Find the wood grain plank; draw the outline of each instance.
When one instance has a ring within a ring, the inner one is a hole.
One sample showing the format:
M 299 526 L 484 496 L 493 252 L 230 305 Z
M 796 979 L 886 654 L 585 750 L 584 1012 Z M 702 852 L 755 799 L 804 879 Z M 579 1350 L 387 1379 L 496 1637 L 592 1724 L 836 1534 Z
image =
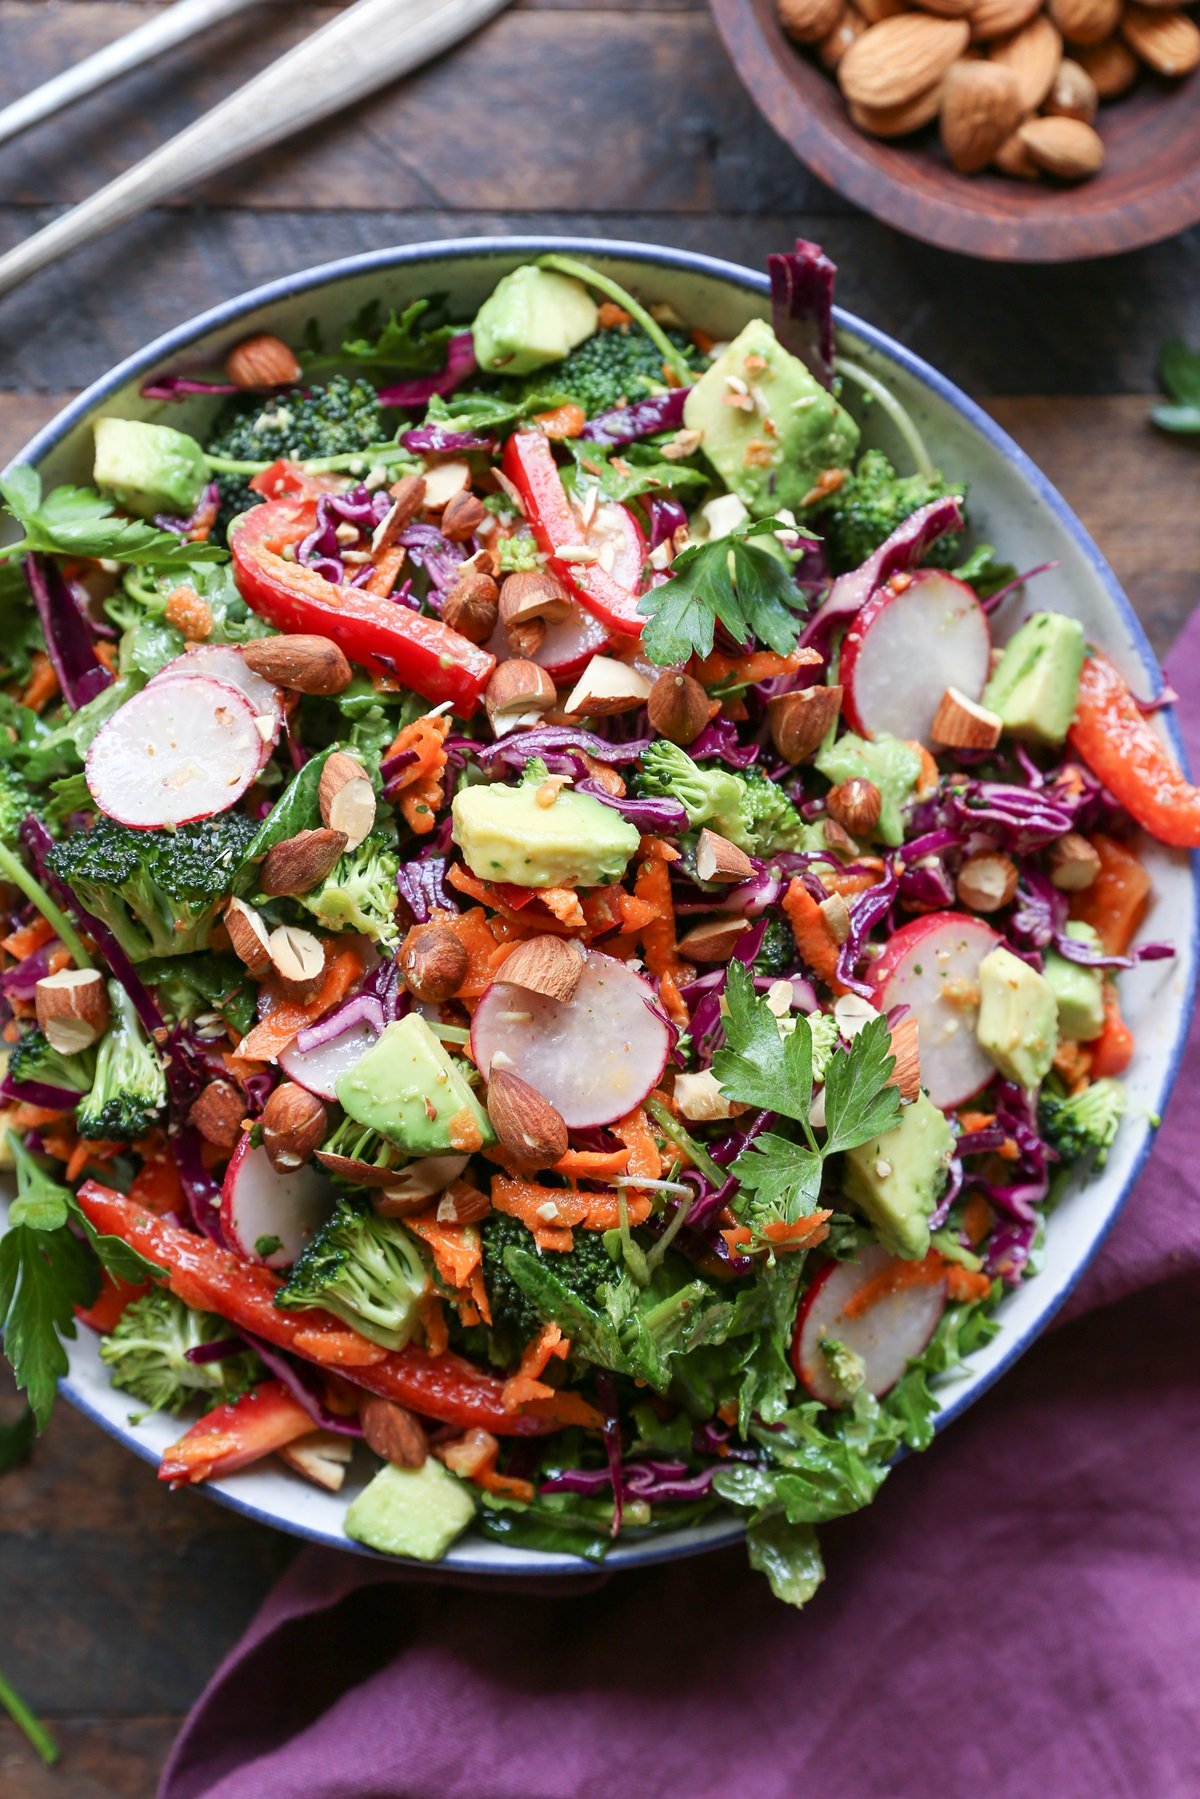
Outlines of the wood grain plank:
M 388 245 L 501 232 L 582 234 L 656 242 L 719 255 L 755 268 L 798 234 L 819 238 L 839 263 L 839 299 L 945 372 L 972 394 L 1150 391 L 1160 343 L 1174 335 L 1200 342 L 1200 231 L 1130 257 L 1060 268 L 984 265 L 921 247 L 862 215 L 823 217 L 799 209 L 686 216 L 576 209 L 449 212 L 443 209 L 256 213 L 190 208 L 152 214 L 121 227 L 0 301 L 0 388 L 48 389 L 83 385 L 171 325 L 259 283 L 328 259 Z M 0 248 L 15 242 L 51 216 L 48 211 L 0 207 Z
M 509 12 L 398 87 L 360 105 L 353 114 L 212 184 L 210 196 L 256 206 L 503 208 L 535 203 L 546 210 L 586 203 L 592 211 L 637 202 L 650 211 L 825 207 L 824 190 L 780 146 L 731 71 L 707 13 L 660 15 L 640 12 Z M 329 8 L 297 7 L 242 17 L 219 27 L 203 60 L 187 46 L 89 100 L 69 117 L 6 146 L 5 197 L 17 203 L 77 201 L 329 17 Z M 97 0 L 86 6 L 4 0 L 0 4 L 0 103 L 117 34 L 129 18 L 123 7 Z M 670 133 L 661 131 L 664 96 L 687 83 Z M 503 115 L 521 128 L 498 133 L 493 96 L 503 96 Z M 548 78 L 557 104 L 545 103 Z
M 8 1799 L 149 1799 L 183 1717 L 170 1716 L 121 1719 L 95 1716 L 49 1720 L 61 1752 L 61 1760 L 52 1768 L 45 1768 L 9 1720 L 0 1718 L 0 1786 Z

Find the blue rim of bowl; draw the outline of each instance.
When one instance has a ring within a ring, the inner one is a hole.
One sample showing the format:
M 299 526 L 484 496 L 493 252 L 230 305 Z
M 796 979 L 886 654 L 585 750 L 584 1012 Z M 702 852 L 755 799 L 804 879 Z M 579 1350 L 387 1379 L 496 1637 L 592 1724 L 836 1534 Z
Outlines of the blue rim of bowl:
M 704 253 L 659 247 L 635 241 L 564 237 L 485 237 L 401 245 L 342 258 L 280 278 L 207 310 L 131 355 L 81 393 L 25 445 L 13 463 L 37 463 L 101 402 L 130 382 L 157 370 L 203 335 L 234 323 L 250 312 L 353 277 L 426 262 L 555 252 L 668 267 L 697 274 L 769 299 L 769 281 L 764 274 Z M 840 308 L 835 308 L 836 325 L 896 364 L 952 408 L 1014 466 L 1025 482 L 1076 542 L 1121 617 L 1154 692 L 1160 687 L 1163 674 L 1140 622 L 1109 565 L 1066 501 L 1013 439 L 951 381 L 885 333 Z M 1141 1145 L 1128 1174 L 1068 1280 L 1052 1295 L 994 1365 L 941 1405 L 934 1428 L 940 1432 L 988 1390 L 1034 1342 L 1076 1288 L 1133 1191 L 1153 1142 L 1154 1131 L 1144 1122 Z M 736 1518 L 696 1543 L 693 1527 L 613 1548 L 600 1567 L 613 1570 L 680 1559 L 731 1545 L 742 1538 L 745 1524 Z M 469 1546 L 450 1552 L 441 1567 L 450 1572 L 508 1579 L 581 1574 L 594 1565 L 572 1555 L 510 1549 L 518 1564 L 475 1556 Z M 1177 1078 L 1196 999 L 1194 977 L 1200 940 L 1200 853 L 1191 856 L 1193 906 L 1185 950 L 1180 953 L 1189 984 L 1155 1109 L 1160 1116 Z M 335 1533 L 287 1521 L 216 1482 L 205 1489 L 211 1497 L 241 1515 L 307 1541 L 386 1562 L 396 1562 Z M 157 1465 L 158 1453 L 107 1418 L 65 1377 L 59 1388 L 76 1408 L 146 1461 Z M 1186 754 L 1176 719 L 1168 712 L 1165 722 L 1175 753 L 1186 768 Z

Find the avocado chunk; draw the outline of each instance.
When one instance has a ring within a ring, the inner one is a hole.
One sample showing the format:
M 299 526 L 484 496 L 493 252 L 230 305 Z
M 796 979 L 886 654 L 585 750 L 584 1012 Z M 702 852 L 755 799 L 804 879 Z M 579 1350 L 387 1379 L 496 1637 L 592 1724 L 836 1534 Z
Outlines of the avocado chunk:
M 104 417 L 95 422 L 94 482 L 128 512 L 143 518 L 160 512 L 187 518 L 195 511 L 209 479 L 208 467 L 199 444 L 191 437 L 172 428 L 144 422 Z
M 882 801 L 879 820 L 872 835 L 887 845 L 900 845 L 905 837 L 902 808 L 914 792 L 921 774 L 922 758 L 912 744 L 883 732 L 870 742 L 853 733 L 847 733 L 835 742 L 827 744 L 814 759 L 814 766 L 831 782 L 839 784 L 853 778 L 865 778 L 878 788 Z
M 431 1456 L 418 1468 L 404 1468 L 389 1464 L 383 1467 L 349 1505 L 344 1522 L 346 1533 L 354 1540 L 386 1554 L 402 1555 L 429 1562 L 440 1560 L 453 1541 L 474 1520 L 475 1503 L 468 1487 Z
M 981 997 L 976 1030 L 978 1042 L 1001 1074 L 1024 1089 L 1036 1088 L 1050 1070 L 1058 1043 L 1057 1003 L 1054 990 L 1047 979 L 1002 945 L 991 951 L 980 964 L 979 979 Z
M 1061 614 L 1043 612 L 1029 618 L 1006 645 L 983 693 L 981 705 L 999 715 L 1006 730 L 1018 737 L 1052 745 L 1064 743 L 1075 710 L 1085 650 L 1084 630 L 1078 621 Z
M 640 841 L 638 831 L 616 811 L 587 795 L 561 789 L 548 807 L 537 803 L 538 783 L 526 781 L 517 786 L 479 785 L 461 789 L 452 803 L 453 837 L 471 871 L 480 879 L 505 882 L 528 888 L 603 886 L 620 880 Z
M 472 326 L 476 360 L 483 371 L 523 376 L 561 359 L 598 329 L 598 307 L 579 280 L 532 265 L 522 265 L 503 278 L 478 313 Z
M 491 1123 L 460 1069 L 420 1013 L 413 1013 L 387 1026 L 372 1048 L 338 1078 L 336 1085 L 337 1100 L 350 1117 L 416 1156 L 476 1150 L 495 1141 Z
M 1102 969 L 1078 964 L 1051 950 L 1044 955 L 1044 976 L 1055 994 L 1059 1038 L 1066 1041 L 1091 1042 L 1100 1035 L 1105 1024 Z M 1102 947 L 1095 927 L 1082 921 L 1070 921 L 1066 927 L 1065 935 L 1098 950 Z
M 801 362 L 780 345 L 769 323 L 752 319 L 691 388 L 684 405 L 684 427 L 701 432 L 701 451 L 726 485 L 755 516 L 775 515 L 782 507 L 799 514 L 823 471 L 848 467 L 858 444 L 859 430 L 852 418 Z
M 942 1193 L 954 1148 L 954 1134 L 944 1116 L 923 1091 L 912 1103 L 902 1109 L 899 1123 L 886 1133 L 845 1153 L 845 1192 L 868 1217 L 888 1250 L 906 1259 L 920 1260 L 930 1247 L 929 1219 Z

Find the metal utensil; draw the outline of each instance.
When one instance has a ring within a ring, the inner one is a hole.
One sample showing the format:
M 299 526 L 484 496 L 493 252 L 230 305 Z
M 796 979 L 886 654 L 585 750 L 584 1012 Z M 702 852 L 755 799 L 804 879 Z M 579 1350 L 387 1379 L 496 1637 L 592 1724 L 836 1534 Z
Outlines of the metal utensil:
M 0 294 L 112 226 L 349 105 L 438 54 L 503 9 L 509 0 L 359 0 L 344 12 L 131 169 L 0 258 Z
M 0 111 L 0 144 L 212 25 L 262 0 L 177 0 L 174 4 Z

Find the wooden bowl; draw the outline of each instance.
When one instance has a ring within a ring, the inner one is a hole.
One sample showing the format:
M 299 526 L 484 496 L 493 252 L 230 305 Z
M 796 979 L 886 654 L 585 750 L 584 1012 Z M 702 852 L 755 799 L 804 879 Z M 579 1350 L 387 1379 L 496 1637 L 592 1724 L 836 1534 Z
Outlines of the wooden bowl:
M 710 0 L 716 24 L 735 67 L 758 108 L 798 157 L 829 186 L 890 225 L 946 249 L 1002 261 L 1051 262 L 1105 256 L 1163 240 L 1200 220 L 1200 74 L 1172 83 L 1143 71 L 1130 94 L 1101 106 L 1098 124 L 1107 154 L 1101 174 L 1075 187 L 1024 181 L 995 174 L 959 175 L 943 157 L 934 126 L 909 139 L 885 142 L 865 135 L 852 125 L 836 81 L 817 64 L 810 50 L 787 39 L 778 24 L 774 0 Z

